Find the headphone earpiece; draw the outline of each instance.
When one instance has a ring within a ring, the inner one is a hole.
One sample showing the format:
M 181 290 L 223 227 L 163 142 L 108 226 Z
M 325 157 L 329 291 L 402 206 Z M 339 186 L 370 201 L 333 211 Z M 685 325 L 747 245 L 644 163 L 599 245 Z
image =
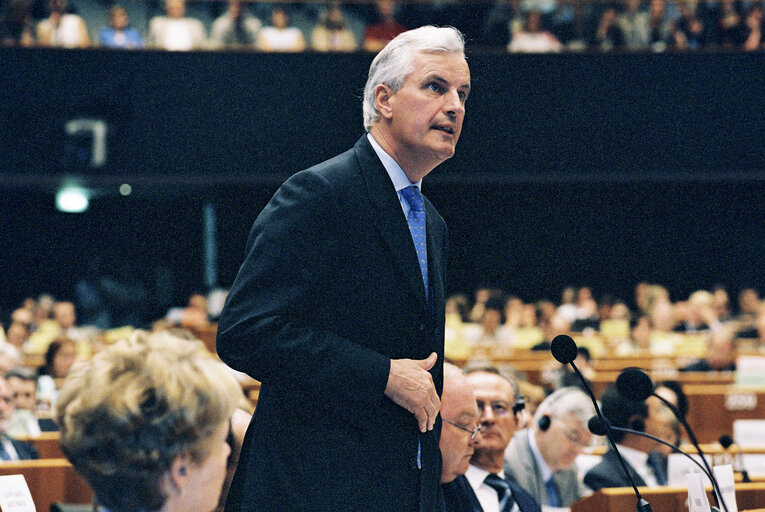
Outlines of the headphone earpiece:
M 539 429 L 543 432 L 547 431 L 550 427 L 551 423 L 551 419 L 549 415 L 545 414 L 545 415 L 541 416 L 538 421 L 537 424 Z
M 185 466 L 181 466 L 183 467 L 179 468 L 179 474 L 185 476 L 186 474 L 186 470 Z
M 515 402 L 512 407 L 512 411 L 514 415 L 515 415 L 525 410 L 525 397 L 522 395 L 518 394 Z

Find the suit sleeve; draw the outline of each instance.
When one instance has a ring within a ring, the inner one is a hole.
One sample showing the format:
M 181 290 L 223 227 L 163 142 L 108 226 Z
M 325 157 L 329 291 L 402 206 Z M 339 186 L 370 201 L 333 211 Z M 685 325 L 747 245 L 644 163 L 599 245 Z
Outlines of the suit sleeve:
M 264 383 L 272 383 L 314 395 L 318 393 L 328 397 L 370 404 L 383 399 L 390 366 L 390 358 L 311 323 L 310 309 L 320 305 L 335 267 L 340 239 L 343 235 L 338 197 L 331 184 L 323 177 L 310 171 L 304 171 L 290 178 L 277 192 L 255 222 L 248 239 L 245 259 L 230 292 L 219 322 L 217 348 L 220 357 L 229 365 Z

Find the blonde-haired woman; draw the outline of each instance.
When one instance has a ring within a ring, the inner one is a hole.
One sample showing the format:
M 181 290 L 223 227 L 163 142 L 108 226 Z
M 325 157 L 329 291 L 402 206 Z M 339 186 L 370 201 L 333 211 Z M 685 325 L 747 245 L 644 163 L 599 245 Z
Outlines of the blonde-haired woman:
M 61 427 L 61 447 L 75 468 L 90 484 L 100 505 L 110 512 L 209 512 L 217 506 L 226 473 L 226 465 L 230 450 L 227 439 L 231 417 L 243 392 L 229 370 L 207 353 L 200 342 L 181 339 L 167 333 L 149 333 L 138 331 L 129 338 L 118 342 L 99 353 L 90 361 L 74 367 L 61 388 L 55 414 Z

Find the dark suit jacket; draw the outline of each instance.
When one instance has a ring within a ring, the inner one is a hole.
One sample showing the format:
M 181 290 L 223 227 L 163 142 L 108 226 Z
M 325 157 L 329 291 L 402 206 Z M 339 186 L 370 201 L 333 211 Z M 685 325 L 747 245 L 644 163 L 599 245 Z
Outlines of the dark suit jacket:
M 443 489 L 446 507 L 446 512 L 484 512 L 468 480 L 464 475 L 460 475 L 453 481 L 442 485 Z M 512 495 L 522 512 L 541 512 L 540 506 L 529 494 L 513 481 L 507 480 Z
M 585 485 L 596 491 L 602 488 L 623 487 L 631 487 L 631 483 L 625 474 L 616 454 L 611 448 L 602 456 L 602 461 L 592 468 L 585 474 L 584 481 Z M 645 482 L 628 462 L 624 461 L 636 486 L 646 486 Z
M 12 445 L 16 451 L 20 460 L 24 460 L 39 459 L 39 454 L 36 448 L 32 444 L 17 440 L 16 439 L 8 438 Z
M 431 372 L 439 395 L 442 389 L 446 225 L 433 206 L 426 198 L 427 248 L 432 301 L 429 307 L 409 229 L 393 184 L 365 135 L 347 152 L 291 177 L 282 185 L 254 223 L 246 246 L 246 257 L 231 290 L 219 322 L 217 348 L 223 361 L 262 382 L 258 405 L 244 441 L 241 457 L 227 502 L 226 511 L 439 511 L 443 500 L 440 488 L 441 459 L 439 450 L 440 420 L 433 431 L 420 435 L 415 416 L 384 396 L 391 358 L 421 359 L 436 351 L 439 360 Z M 416 467 L 418 440 L 422 447 L 422 471 Z

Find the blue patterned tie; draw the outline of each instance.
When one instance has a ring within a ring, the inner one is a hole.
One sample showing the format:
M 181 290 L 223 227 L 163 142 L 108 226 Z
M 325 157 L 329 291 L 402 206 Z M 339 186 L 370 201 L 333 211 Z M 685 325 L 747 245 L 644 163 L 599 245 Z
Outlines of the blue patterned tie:
M 562 505 L 560 498 L 559 489 L 553 477 L 550 477 L 545 483 L 548 499 L 548 504 L 553 507 L 561 507 Z
M 484 483 L 495 490 L 497 493 L 499 504 L 499 508 L 500 512 L 509 512 L 513 510 L 514 501 L 510 493 L 510 489 L 507 482 L 496 474 L 491 473 L 485 478 Z
M 402 195 L 410 207 L 409 213 L 407 219 L 417 256 L 423 280 L 426 297 L 429 301 L 429 287 L 427 262 L 426 227 L 426 217 L 423 197 L 418 187 L 413 185 L 401 190 Z

